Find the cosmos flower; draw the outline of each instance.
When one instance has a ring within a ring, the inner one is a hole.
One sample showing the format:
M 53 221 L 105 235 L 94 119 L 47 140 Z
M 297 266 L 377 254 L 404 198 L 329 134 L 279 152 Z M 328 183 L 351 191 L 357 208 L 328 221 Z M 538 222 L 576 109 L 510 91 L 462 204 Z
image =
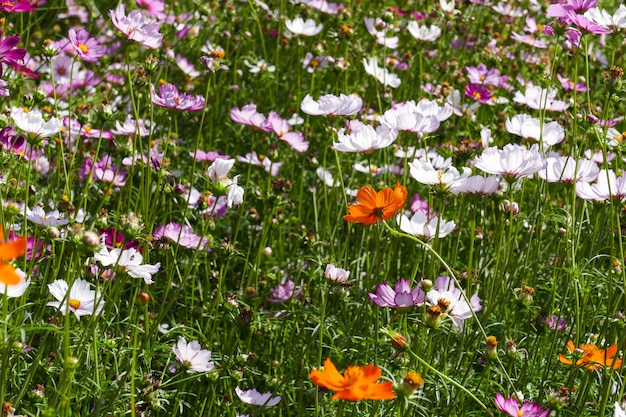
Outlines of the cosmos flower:
M 47 212 L 40 206 L 35 206 L 32 210 L 26 207 L 26 218 L 33 223 L 43 226 L 56 226 L 68 224 L 68 220 L 61 217 L 61 215 L 58 210 Z
M 242 402 L 252 405 L 266 407 L 271 407 L 277 405 L 281 400 L 281 396 L 276 396 L 272 397 L 272 392 L 267 392 L 263 394 L 260 393 L 255 389 L 244 391 L 237 386 L 235 389 L 236 394 Z
M 486 195 L 493 194 L 499 190 L 499 179 L 495 176 L 484 177 L 476 175 L 477 176 L 471 176 L 458 183 L 451 185 L 449 189 L 452 194 L 456 195 L 460 194 L 477 195 Z M 540 177 L 542 171 L 539 171 Z
M 481 304 L 477 294 L 472 295 L 468 303 L 465 298 L 463 290 L 456 288 L 454 281 L 447 276 L 439 276 L 435 282 L 434 286 L 426 295 L 426 304 L 436 309 L 439 316 L 446 316 L 450 318 L 455 329 L 459 330 L 463 330 L 464 321 L 473 316 L 472 312 L 478 312 L 482 310 Z
M 81 59 L 86 62 L 97 62 L 106 52 L 106 47 L 99 44 L 96 38 L 90 38 L 88 30 L 80 29 L 77 32 L 74 28 L 70 28 L 68 34 L 69 41 L 74 53 Z
M 570 354 L 574 356 L 575 362 L 572 361 L 562 354 L 559 354 L 559 359 L 562 364 L 582 366 L 589 370 L 599 370 L 605 367 L 610 367 L 614 369 L 619 369 L 622 364 L 622 360 L 614 357 L 618 351 L 617 344 L 613 344 L 605 350 L 597 348 L 597 346 L 593 344 L 584 344 L 576 348 L 572 341 L 570 339 L 567 343 L 567 348 Z
M 211 357 L 211 352 L 205 349 L 201 349 L 199 342 L 195 340 L 188 343 L 184 337 L 180 337 L 176 346 L 175 345 L 172 349 L 176 357 L 177 361 L 181 362 L 187 369 L 187 373 L 208 372 L 214 369 L 214 362 L 210 361 Z
M 79 320 L 81 316 L 99 314 L 104 305 L 104 301 L 100 296 L 96 297 L 96 291 L 90 289 L 90 285 L 86 280 L 80 279 L 75 280 L 70 289 L 67 281 L 58 279 L 48 285 L 50 293 L 57 301 L 48 302 L 46 306 L 54 307 L 61 311 L 62 315 L 66 315 L 69 311 L 74 313 Z
M 9 13 L 15 13 L 32 12 L 36 11 L 36 1 L 34 7 L 30 0 L 6 0 L 1 2 L 0 3 L 0 10 Z
M 438 238 L 442 238 L 450 234 L 456 226 L 455 221 L 446 221 L 437 216 L 433 216 L 422 211 L 416 211 L 410 219 L 405 215 L 398 216 L 398 224 L 401 230 L 408 234 L 427 240 L 437 237 Z
M 343 283 L 347 281 L 351 271 L 336 267 L 334 264 L 327 264 L 325 271 L 325 278 L 337 283 Z
M 61 131 L 63 127 L 62 121 L 54 117 L 50 118 L 48 121 L 44 120 L 41 110 L 30 110 L 20 107 L 13 107 L 11 110 L 11 116 L 16 126 L 27 134 L 30 139 L 41 139 L 53 136 Z
M 345 95 L 341 93 L 338 97 L 332 94 L 327 94 L 320 97 L 318 101 L 315 101 L 308 93 L 301 102 L 301 110 L 305 113 L 310 115 L 335 116 L 347 116 L 357 114 L 361 109 L 363 105 L 362 99 L 355 94 Z
M 26 55 L 27 51 L 22 48 L 14 48 L 19 42 L 19 36 L 10 36 L 2 37 L 2 31 L 0 31 L 0 64 L 5 64 L 15 68 L 19 66 L 18 62 L 23 60 Z M 2 72 L 0 69 L 0 74 Z
M 494 400 L 496 406 L 499 410 L 512 417 L 518 417 L 522 416 L 527 417 L 548 417 L 550 414 L 550 410 L 542 408 L 540 405 L 527 401 L 520 407 L 517 400 L 513 397 L 505 399 L 501 393 L 498 393 Z
M 418 286 L 411 290 L 408 280 L 404 279 L 401 279 L 396 282 L 394 289 L 387 283 L 377 285 L 375 294 L 369 292 L 368 296 L 373 303 L 380 307 L 388 307 L 397 308 L 401 310 L 407 310 L 414 306 L 420 306 L 424 304 L 425 292 Z
M 204 108 L 205 101 L 203 95 L 198 95 L 194 96 L 189 94 L 183 93 L 181 94 L 176 86 L 172 84 L 166 83 L 160 86 L 158 95 L 153 85 L 152 84 L 150 89 L 151 93 L 151 96 L 153 103 L 165 108 L 177 110 L 186 110 L 193 111 L 200 110 Z
M 432 25 L 429 27 L 425 25 L 421 26 L 415 21 L 411 21 L 407 26 L 408 31 L 416 40 L 429 41 L 433 41 L 439 38 L 442 32 L 440 28 L 436 25 Z
M 387 69 L 383 67 L 379 67 L 377 58 L 369 58 L 371 59 L 363 58 L 363 64 L 366 72 L 374 77 L 381 83 L 385 86 L 388 86 L 392 88 L 397 88 L 401 84 L 401 80 L 396 74 L 390 73 Z
M 544 180 L 551 182 L 559 182 L 572 184 L 576 182 L 581 182 L 588 183 L 596 180 L 600 172 L 598 165 L 593 161 L 586 159 L 574 160 L 573 157 L 557 155 L 558 156 L 546 158 L 547 165 L 545 170 L 538 171 L 538 176 Z
M 344 220 L 351 222 L 360 223 L 368 225 L 382 221 L 387 220 L 395 215 L 406 203 L 407 191 L 405 187 L 397 183 L 394 189 L 386 188 L 378 192 L 368 186 L 361 187 L 357 193 L 358 204 L 349 206 L 348 208 L 349 214 L 344 216 Z
M 164 36 L 159 32 L 160 24 L 147 17 L 139 10 L 133 10 L 126 17 L 125 10 L 125 5 L 121 2 L 114 11 L 110 9 L 109 14 L 115 27 L 129 38 L 151 49 L 155 49 L 160 47 Z
M 514 101 L 521 104 L 524 104 L 530 108 L 537 110 L 544 109 L 548 111 L 553 111 L 560 112 L 566 110 L 570 105 L 568 102 L 562 101 L 556 99 L 557 90 L 553 88 L 545 89 L 538 86 L 528 85 L 523 92 L 519 91 L 515 92 Z
M 505 125 L 506 130 L 510 133 L 520 136 L 527 139 L 531 139 L 537 141 L 541 140 L 544 145 L 552 146 L 562 142 L 564 140 L 565 134 L 563 127 L 557 121 L 541 123 L 540 119 L 532 117 L 526 114 L 519 114 L 511 118 L 507 118 Z
M 116 248 L 109 250 L 103 243 L 99 252 L 94 254 L 94 260 L 98 261 L 101 265 L 106 267 L 111 266 L 124 271 L 133 278 L 143 278 L 146 284 L 153 284 L 152 276 L 160 270 L 161 262 L 153 265 L 147 264 L 142 264 L 143 260 L 143 256 L 140 252 L 133 248 L 123 250 Z
M 380 125 L 375 128 L 373 126 L 364 124 L 356 120 L 350 121 L 350 133 L 345 134 L 346 128 L 340 128 L 337 134 L 339 142 L 332 145 L 334 149 L 341 152 L 370 152 L 390 146 L 396 139 L 398 135 L 398 131 L 383 125 Z
M 254 74 L 259 73 L 262 71 L 273 72 L 275 72 L 276 68 L 275 65 L 267 65 L 266 61 L 264 59 L 260 59 L 257 63 L 253 64 L 248 61 L 249 60 L 244 60 L 244 64 L 250 69 L 250 72 Z
M 299 16 L 297 16 L 292 20 L 288 19 L 285 21 L 285 25 L 288 31 L 295 35 L 308 36 L 314 36 L 320 33 L 323 29 L 323 25 L 321 24 L 318 25 L 313 19 L 307 19 L 306 21 Z
M 155 229 L 152 235 L 154 239 L 165 239 L 171 242 L 176 243 L 180 246 L 185 248 L 203 250 L 209 242 L 208 238 L 196 235 L 191 227 L 187 225 L 181 225 L 175 222 L 171 222 L 164 226 L 162 224 Z
M 5 263 L 5 261 L 9 261 L 22 256 L 26 252 L 27 242 L 27 237 L 21 237 L 4 243 L 0 243 L 0 283 L 5 286 L 11 287 L 19 284 L 24 281 L 24 277 L 20 274 L 17 271 L 13 266 Z M 0 229 L 0 242 L 4 242 L 4 232 L 1 226 Z
M 244 106 L 240 109 L 236 107 L 231 108 L 230 115 L 231 119 L 237 123 L 250 126 L 265 132 L 271 132 L 272 128 L 267 121 L 266 117 L 261 113 L 257 112 L 257 108 L 255 104 L 249 104 Z
M 508 144 L 501 150 L 495 147 L 491 147 L 484 150 L 482 154 L 474 160 L 474 166 L 483 171 L 492 174 L 498 174 L 516 178 L 524 176 L 529 176 L 545 168 L 546 164 L 545 160 L 539 153 L 537 144 L 533 145 L 530 150 L 516 144 Z
M 382 376 L 382 371 L 375 365 L 370 364 L 363 367 L 359 366 L 351 366 L 346 369 L 343 375 L 339 373 L 337 369 L 328 357 L 324 363 L 324 367 L 323 371 L 317 370 L 311 370 L 310 377 L 313 383 L 324 388 L 336 391 L 331 399 L 340 400 L 356 401 L 369 399 L 376 400 L 387 400 L 395 398 L 392 382 L 388 381 L 380 383 L 375 382 Z
M 11 278 L 11 271 L 8 275 L 6 270 L 0 267 L 0 294 L 6 294 L 7 297 L 12 298 L 21 297 L 29 286 L 31 282 L 30 279 L 26 279 L 26 274 L 20 268 L 15 268 L 15 272 L 19 277 L 19 281 L 14 284 L 6 284 L 4 283 L 7 277 Z M 7 265 L 3 265 L 6 267 Z
M 614 198 L 617 199 L 622 200 L 626 199 L 626 175 L 619 176 L 618 178 L 613 170 L 601 170 L 595 183 L 591 184 L 587 182 L 582 182 L 577 185 L 576 190 L 577 196 L 582 199 L 586 200 L 605 201 L 609 201 Z

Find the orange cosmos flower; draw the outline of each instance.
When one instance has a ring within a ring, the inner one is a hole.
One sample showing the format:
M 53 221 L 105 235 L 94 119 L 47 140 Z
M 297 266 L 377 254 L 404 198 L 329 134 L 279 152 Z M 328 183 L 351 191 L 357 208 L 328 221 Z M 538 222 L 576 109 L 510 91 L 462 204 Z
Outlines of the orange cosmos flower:
M 575 363 L 578 366 L 583 366 L 589 370 L 601 369 L 604 367 L 611 367 L 615 369 L 621 368 L 622 360 L 618 358 L 614 358 L 617 352 L 617 344 L 614 344 L 605 350 L 603 349 L 599 349 L 593 344 L 584 344 L 577 348 L 576 348 L 571 340 L 567 344 L 567 348 L 570 353 L 575 355 L 577 359 Z M 559 354 L 559 361 L 565 364 L 572 365 L 572 361 L 561 354 Z
M 349 214 L 344 216 L 344 220 L 357 223 L 361 223 L 368 225 L 393 217 L 397 211 L 401 209 L 406 203 L 407 192 L 406 187 L 402 186 L 398 181 L 394 189 L 386 188 L 377 193 L 374 189 L 368 186 L 361 187 L 357 193 L 357 197 L 359 204 L 348 206 Z
M 374 365 L 367 365 L 363 367 L 357 366 L 350 366 L 345 370 L 344 375 L 340 374 L 329 358 L 324 361 L 324 370 L 311 370 L 310 377 L 312 382 L 321 387 L 336 391 L 332 398 L 336 400 L 345 400 L 356 401 L 368 399 L 379 400 L 395 399 L 392 382 L 375 383 L 382 375 L 381 369 Z
M 8 264 L 5 264 L 4 261 L 8 261 L 21 256 L 26 252 L 27 240 L 25 237 L 21 237 L 5 243 L 0 243 L 0 282 L 6 285 L 16 285 L 21 282 L 21 277 L 16 272 L 14 267 Z M 1 226 L 0 229 L 0 242 L 4 241 L 4 233 Z

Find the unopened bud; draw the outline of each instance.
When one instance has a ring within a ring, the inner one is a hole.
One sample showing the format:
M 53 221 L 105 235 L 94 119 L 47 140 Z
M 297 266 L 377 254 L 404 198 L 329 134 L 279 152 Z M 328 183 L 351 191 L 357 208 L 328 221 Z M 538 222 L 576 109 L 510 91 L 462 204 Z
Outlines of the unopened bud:
M 487 359 L 491 360 L 495 360 L 496 359 L 498 355 L 497 348 L 498 343 L 496 337 L 494 336 L 488 336 L 487 338 L 485 355 Z
M 506 354 L 509 356 L 516 356 L 517 351 L 516 342 L 513 340 L 508 340 L 506 343 L 505 348 Z
M 398 386 L 398 391 L 405 396 L 410 396 L 415 391 L 419 389 L 424 385 L 424 381 L 420 374 L 414 371 L 409 371 L 405 376 L 401 385 Z
M 95 232 L 89 231 L 87 231 L 83 233 L 83 235 L 82 240 L 85 245 L 86 246 L 94 249 L 99 247 L 100 245 L 100 238 Z

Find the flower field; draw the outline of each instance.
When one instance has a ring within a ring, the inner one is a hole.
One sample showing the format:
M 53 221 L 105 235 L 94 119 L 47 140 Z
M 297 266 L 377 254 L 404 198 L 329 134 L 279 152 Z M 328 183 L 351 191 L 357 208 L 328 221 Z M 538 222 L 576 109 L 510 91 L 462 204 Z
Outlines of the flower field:
M 624 71 L 626 5 L 612 0 L 457 0 L 386 2 L 307 0 L 178 0 L 7 0 L 0 4 L 0 416 L 238 416 L 525 416 L 626 416 L 623 358 L 626 347 L 626 139 Z

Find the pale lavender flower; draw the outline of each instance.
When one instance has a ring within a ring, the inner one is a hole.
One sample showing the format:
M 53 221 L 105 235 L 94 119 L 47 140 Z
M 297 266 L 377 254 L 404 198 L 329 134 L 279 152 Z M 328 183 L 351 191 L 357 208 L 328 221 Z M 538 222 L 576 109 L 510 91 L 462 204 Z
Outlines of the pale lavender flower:
M 281 400 L 281 396 L 276 396 L 272 397 L 272 393 L 268 392 L 263 394 L 260 393 L 255 389 L 244 391 L 237 386 L 235 389 L 236 394 L 242 402 L 252 405 L 259 406 L 269 407 L 277 405 Z
M 33 223 L 43 226 L 47 227 L 64 225 L 68 224 L 68 220 L 62 218 L 58 210 L 51 211 L 46 213 L 42 207 L 36 206 L 32 209 L 26 208 L 26 218 Z
M 203 250 L 210 243 L 208 238 L 196 235 L 191 227 L 187 225 L 181 225 L 175 222 L 171 222 L 164 226 L 162 224 L 155 229 L 152 235 L 154 239 L 165 239 L 177 244 L 185 248 Z
M 327 264 L 325 271 L 325 277 L 331 281 L 338 283 L 343 283 L 347 281 L 351 271 L 336 267 L 334 264 Z
M 626 199 L 626 174 L 618 178 L 613 170 L 601 170 L 598 175 L 596 183 L 593 184 L 582 182 L 577 185 L 576 192 L 578 197 L 585 200 L 608 201 L 615 199 L 623 201 Z
M 151 93 L 151 98 L 154 103 L 165 108 L 177 110 L 186 110 L 193 111 L 200 110 L 204 108 L 205 101 L 203 95 L 192 95 L 184 93 L 181 94 L 176 86 L 172 84 L 167 83 L 160 86 L 158 95 L 153 85 L 152 84 L 150 89 Z
M 296 289 L 295 284 L 291 279 L 286 281 L 283 279 L 284 282 L 277 286 L 271 289 L 272 296 L 267 300 L 273 303 L 279 303 L 287 301 L 293 297 L 297 296 L 300 292 L 300 288 Z
M 236 107 L 233 107 L 230 112 L 231 119 L 237 123 L 245 125 L 251 126 L 265 132 L 269 132 L 272 131 L 272 127 L 268 124 L 265 116 L 261 113 L 257 112 L 257 108 L 255 104 L 249 104 L 244 106 L 240 109 Z
M 205 372 L 209 372 L 214 369 L 214 362 L 210 361 L 211 357 L 211 352 L 205 349 L 201 349 L 199 342 L 195 340 L 188 343 L 187 342 L 184 337 L 180 337 L 176 346 L 172 348 L 177 360 L 187 367 L 187 373 Z
M 163 35 L 159 33 L 160 25 L 147 17 L 139 10 L 133 10 L 126 17 L 125 10 L 125 5 L 121 2 L 114 11 L 110 10 L 109 14 L 116 28 L 130 39 L 135 41 L 149 48 L 155 49 L 161 46 Z
M 80 29 L 77 32 L 74 28 L 70 28 L 68 34 L 69 41 L 74 53 L 81 59 L 86 62 L 97 62 L 106 52 L 106 47 L 99 44 L 96 38 L 90 38 L 88 30 Z
M 524 114 L 518 114 L 512 118 L 507 118 L 505 125 L 506 130 L 510 133 L 520 136 L 527 139 L 531 139 L 537 141 L 542 141 L 543 145 L 551 146 L 560 143 L 564 140 L 565 134 L 563 127 L 556 121 L 544 123 L 542 125 L 540 119 L 531 117 L 530 115 Z
M 263 155 L 259 156 L 254 152 L 248 153 L 244 156 L 238 156 L 237 159 L 240 162 L 248 163 L 254 165 L 262 167 L 273 177 L 277 176 L 280 168 L 285 162 L 274 162 L 269 159 L 269 157 Z
M 408 309 L 415 306 L 422 306 L 424 303 L 424 299 L 425 295 L 422 289 L 418 286 L 412 289 L 410 287 L 408 280 L 404 279 L 401 279 L 396 282 L 394 289 L 387 283 L 377 285 L 375 294 L 369 292 L 368 296 L 373 303 L 380 307 L 389 307 L 403 309 Z
M 494 176 L 483 177 L 478 175 L 476 176 L 471 176 L 460 182 L 453 184 L 449 189 L 452 194 L 485 195 L 493 194 L 499 190 L 499 181 L 498 177 Z M 539 171 L 540 174 L 543 171 Z
M 115 128 L 110 131 L 114 134 L 124 136 L 133 136 L 137 134 L 142 137 L 148 136 L 150 132 L 146 127 L 146 122 L 140 118 L 138 122 L 136 122 L 131 115 L 127 115 L 125 119 L 123 124 L 118 121 L 115 122 Z
M 555 111 L 560 112 L 565 110 L 569 107 L 569 103 L 562 101 L 556 99 L 557 90 L 553 88 L 545 89 L 538 86 L 528 85 L 523 92 L 517 91 L 513 99 L 515 102 L 526 105 L 532 109 L 539 110 L 544 109 L 548 111 Z

